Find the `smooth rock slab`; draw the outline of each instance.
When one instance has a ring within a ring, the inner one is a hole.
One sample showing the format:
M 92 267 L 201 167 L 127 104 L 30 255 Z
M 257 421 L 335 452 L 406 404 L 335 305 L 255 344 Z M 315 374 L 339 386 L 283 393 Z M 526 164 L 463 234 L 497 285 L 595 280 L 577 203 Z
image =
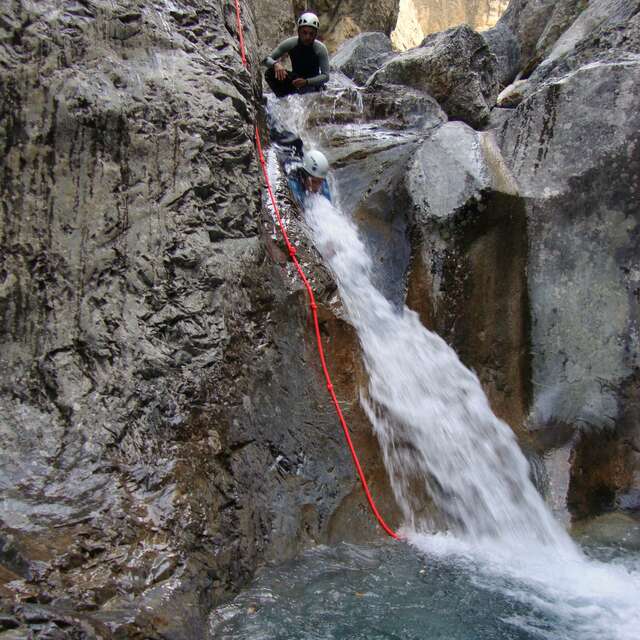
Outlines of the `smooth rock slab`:
M 526 229 L 523 205 L 516 193 L 516 187 L 500 155 L 491 133 L 479 133 L 461 122 L 449 122 L 435 130 L 419 147 L 408 165 L 401 193 L 397 201 L 397 212 L 408 211 L 413 222 L 411 271 L 408 280 L 407 305 L 419 312 L 424 325 L 439 334 L 453 346 L 464 363 L 476 371 L 496 413 L 517 431 L 521 426 L 528 402 L 527 319 L 528 312 L 525 275 L 526 253 Z
M 453 215 L 471 200 L 479 198 L 484 190 L 495 189 L 515 196 L 515 185 L 508 174 L 503 171 L 493 171 L 487 161 L 487 149 L 491 147 L 491 139 L 486 135 L 482 135 L 461 122 L 449 122 L 436 130 L 421 146 L 409 166 L 405 179 L 405 187 L 411 202 L 416 222 L 424 223 L 431 219 L 444 219 Z
M 640 116 L 637 108 L 640 98 L 640 62 L 608 63 L 595 62 L 544 86 L 520 105 L 501 131 L 500 145 L 526 199 L 530 242 L 528 272 L 532 311 L 532 337 L 534 402 L 531 422 L 536 425 L 563 423 L 601 427 L 615 425 L 626 403 L 619 388 L 639 364 L 638 292 L 640 288 L 640 272 L 637 268 L 640 188 Z

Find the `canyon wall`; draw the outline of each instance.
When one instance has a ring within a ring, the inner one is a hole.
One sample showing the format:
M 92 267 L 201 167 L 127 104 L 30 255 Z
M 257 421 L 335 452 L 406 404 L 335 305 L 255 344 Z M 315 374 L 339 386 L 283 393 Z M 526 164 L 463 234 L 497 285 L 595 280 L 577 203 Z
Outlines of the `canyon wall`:
M 0 226 L 1 379 L 0 384 L 0 591 L 3 601 L 2 627 L 66 637 L 205 637 L 209 607 L 239 588 L 264 560 L 287 558 L 311 543 L 379 535 L 368 514 L 310 342 L 305 293 L 272 236 L 273 220 L 261 200 L 261 175 L 253 143 L 260 93 L 256 31 L 249 5 L 242 4 L 250 73 L 240 63 L 234 3 L 195 0 L 183 3 L 97 0 L 89 2 L 9 2 L 0 9 L 0 129 L 2 212 Z M 372 478 L 373 491 L 389 495 L 375 440 L 357 404 L 358 348 L 352 331 L 327 303 L 332 281 L 315 278 L 330 354 L 339 364 L 336 388 Z M 309 261 L 317 266 L 317 256 L 307 247 Z

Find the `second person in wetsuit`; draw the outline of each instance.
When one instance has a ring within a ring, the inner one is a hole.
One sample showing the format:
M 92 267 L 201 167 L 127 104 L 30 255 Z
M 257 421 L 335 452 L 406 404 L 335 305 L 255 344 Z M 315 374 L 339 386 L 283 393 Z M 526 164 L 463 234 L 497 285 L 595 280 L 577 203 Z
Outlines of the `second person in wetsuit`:
M 308 12 L 301 15 L 297 22 L 298 26 L 298 35 L 287 39 L 280 43 L 276 48 L 263 62 L 268 68 L 265 74 L 265 79 L 277 97 L 283 97 L 291 94 L 312 92 L 321 90 L 329 78 L 329 58 L 327 49 L 324 44 L 316 40 L 319 26 L 319 20 L 315 14 Z M 291 61 L 292 71 L 288 71 L 278 60 L 288 54 Z

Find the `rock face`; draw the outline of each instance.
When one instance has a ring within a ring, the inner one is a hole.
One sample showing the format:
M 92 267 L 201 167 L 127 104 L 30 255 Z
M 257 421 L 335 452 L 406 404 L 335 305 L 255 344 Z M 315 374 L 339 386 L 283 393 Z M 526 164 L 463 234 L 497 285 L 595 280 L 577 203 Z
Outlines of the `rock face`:
M 251 0 L 250 5 L 254 18 L 257 37 L 257 49 L 259 60 L 265 59 L 281 40 L 296 34 L 296 16 L 293 10 L 292 3 L 272 0 Z
M 528 79 L 532 82 L 526 89 L 522 86 L 517 90 L 520 95 L 524 88 L 528 94 L 535 91 L 539 82 L 554 77 L 559 78 L 571 71 L 597 60 L 601 62 L 609 61 L 632 60 L 640 51 L 640 3 L 636 0 L 597 0 L 588 4 L 575 0 L 556 3 L 551 6 L 545 2 L 513 2 L 496 27 L 482 34 L 498 61 L 500 80 L 505 87 L 517 76 Z
M 426 37 L 420 47 L 391 58 L 369 79 L 368 84 L 372 89 L 383 91 L 389 84 L 412 87 L 427 92 L 437 100 L 450 118 L 459 119 L 478 128 L 487 122 L 498 91 L 496 60 L 482 37 L 466 25 Z
M 534 423 L 573 423 L 627 430 L 629 388 L 635 388 L 635 372 L 638 364 L 636 279 L 633 255 L 638 251 L 636 238 L 639 158 L 637 109 L 632 106 L 638 99 L 638 2 L 599 2 L 591 3 L 559 38 L 546 59 L 534 70 L 529 83 L 535 88 L 501 130 L 501 146 L 528 203 L 530 238 L 530 286 L 533 318 L 534 382 L 538 391 L 533 414 Z M 568 2 L 564 14 L 574 6 Z
M 444 30 L 462 24 L 466 24 L 476 30 L 481 31 L 494 26 L 509 4 L 509 0 L 401 0 L 398 22 L 392 36 L 392 40 L 396 49 L 404 50 L 417 46 L 426 35 Z
M 579 6 L 582 10 L 572 24 L 559 36 L 544 42 L 546 57 L 533 73 L 533 80 L 559 76 L 596 60 L 600 62 L 627 60 L 634 60 L 640 52 L 640 2 L 631 0 L 596 0 L 585 7 Z
M 544 86 L 523 102 L 501 131 L 501 145 L 527 203 L 530 241 L 529 282 L 532 310 L 533 381 L 536 389 L 531 418 L 534 425 L 565 424 L 583 425 L 587 428 L 627 430 L 624 422 L 626 387 L 633 382 L 638 365 L 638 283 L 636 270 L 639 182 L 640 161 L 637 108 L 640 65 L 636 62 L 602 62 L 584 66 Z
M 513 0 L 497 26 L 507 28 L 516 36 L 520 49 L 522 73 L 526 76 L 546 57 L 557 40 L 572 24 L 585 8 L 592 3 L 588 3 L 583 0 L 565 0 L 561 2 L 556 2 L 552 0 Z M 620 4 L 617 0 L 606 0 L 607 5 Z M 628 4 L 623 0 L 621 4 Z
M 490 50 L 496 58 L 497 66 L 498 79 L 502 87 L 509 85 L 519 72 L 521 68 L 521 47 L 516 37 L 510 29 L 503 23 L 499 23 L 495 28 L 487 30 L 481 34 L 487 43 Z
M 377 536 L 355 484 L 353 470 L 308 341 L 305 295 L 271 236 L 272 221 L 259 196 L 260 176 L 253 145 L 258 79 L 241 68 L 233 6 L 198 0 L 180 3 L 122 1 L 11 3 L 0 10 L 1 39 L 0 126 L 2 213 L 0 232 L 0 307 L 1 311 L 0 452 L 0 593 L 12 611 L 12 626 L 50 625 L 58 637 L 206 637 L 206 617 L 211 604 L 238 588 L 264 559 L 283 558 L 314 542 L 348 538 L 354 531 Z M 358 378 L 355 337 L 329 303 L 330 281 L 317 280 L 324 329 L 331 337 L 342 374 L 334 381 L 367 463 L 372 461 L 373 493 L 388 494 L 376 446 L 356 402 Z M 255 29 L 247 6 L 242 3 L 251 68 L 256 69 Z M 318 265 L 309 248 L 307 262 Z

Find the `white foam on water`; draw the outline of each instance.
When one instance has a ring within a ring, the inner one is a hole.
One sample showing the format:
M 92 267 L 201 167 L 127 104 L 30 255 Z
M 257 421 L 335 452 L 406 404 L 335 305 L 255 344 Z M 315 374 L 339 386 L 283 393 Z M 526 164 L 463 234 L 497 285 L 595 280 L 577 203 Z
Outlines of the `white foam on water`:
M 589 640 L 637 640 L 640 628 L 640 568 L 591 560 L 579 553 L 566 553 L 553 546 L 525 541 L 520 544 L 506 544 L 501 540 L 475 542 L 448 534 L 419 534 L 407 531 L 408 542 L 427 556 L 427 574 L 429 558 L 438 557 L 459 562 L 472 574 L 477 585 L 488 590 L 498 591 L 530 607 L 533 613 L 527 617 L 519 616 L 509 620 L 513 624 L 541 637 Z

